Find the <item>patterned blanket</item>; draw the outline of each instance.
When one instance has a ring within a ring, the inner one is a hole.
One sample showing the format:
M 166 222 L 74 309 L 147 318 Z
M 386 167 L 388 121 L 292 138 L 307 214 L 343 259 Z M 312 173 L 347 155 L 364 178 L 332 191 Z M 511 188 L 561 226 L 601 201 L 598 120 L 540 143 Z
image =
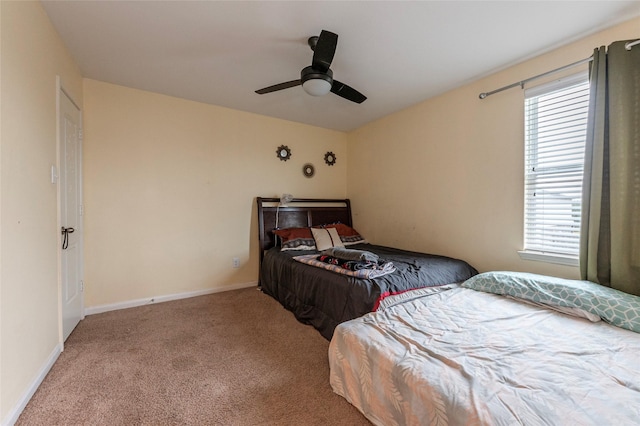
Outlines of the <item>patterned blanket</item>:
M 380 262 L 362 261 L 356 261 L 340 259 L 330 256 L 313 254 L 309 255 L 294 256 L 293 259 L 299 262 L 324 269 L 334 272 L 358 278 L 367 279 L 372 279 L 392 273 L 396 271 L 395 266 L 390 262 L 378 261 Z

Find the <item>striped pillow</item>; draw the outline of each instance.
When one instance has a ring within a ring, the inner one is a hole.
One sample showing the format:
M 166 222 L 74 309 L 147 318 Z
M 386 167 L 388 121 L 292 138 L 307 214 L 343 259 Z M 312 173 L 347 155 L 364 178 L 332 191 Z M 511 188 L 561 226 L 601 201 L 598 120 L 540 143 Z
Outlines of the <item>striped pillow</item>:
M 340 223 L 335 223 L 323 226 L 326 228 L 335 228 L 337 231 L 344 246 L 347 246 L 357 244 L 363 244 L 368 243 L 366 239 L 359 234 L 355 229 L 347 225 Z
M 321 251 L 326 250 L 330 248 L 337 247 L 344 247 L 340 237 L 336 229 L 327 227 L 328 228 L 311 228 L 311 229 L 317 250 Z

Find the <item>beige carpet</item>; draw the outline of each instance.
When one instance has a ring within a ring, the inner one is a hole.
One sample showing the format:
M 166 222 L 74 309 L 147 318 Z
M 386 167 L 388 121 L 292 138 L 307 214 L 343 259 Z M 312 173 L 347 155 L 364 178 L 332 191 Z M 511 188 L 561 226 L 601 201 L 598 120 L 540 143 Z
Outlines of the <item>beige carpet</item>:
M 328 343 L 314 328 L 299 323 L 273 299 L 253 288 L 210 295 L 89 316 L 81 322 L 66 342 L 64 351 L 18 420 L 17 425 L 190 425 L 370 425 L 368 421 L 353 407 L 330 390 L 327 355 Z

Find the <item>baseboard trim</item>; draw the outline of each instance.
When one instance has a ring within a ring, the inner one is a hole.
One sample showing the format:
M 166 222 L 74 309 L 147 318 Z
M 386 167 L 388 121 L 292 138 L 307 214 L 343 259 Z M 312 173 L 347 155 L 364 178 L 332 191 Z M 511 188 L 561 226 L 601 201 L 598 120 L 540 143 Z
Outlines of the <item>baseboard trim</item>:
M 219 288 L 215 288 L 167 295 L 153 297 L 126 301 L 110 304 L 101 305 L 85 308 L 84 313 L 86 315 L 92 315 L 111 311 L 136 307 L 152 304 L 165 302 L 200 296 L 221 292 L 235 290 L 255 286 L 256 288 L 258 284 L 257 280 L 252 282 L 236 284 Z
M 18 404 L 10 411 L 2 422 L 2 426 L 13 426 L 17 421 L 20 415 L 48 373 L 51 369 L 61 353 L 63 348 L 62 343 L 58 343 L 41 368 L 37 375 L 18 402 Z

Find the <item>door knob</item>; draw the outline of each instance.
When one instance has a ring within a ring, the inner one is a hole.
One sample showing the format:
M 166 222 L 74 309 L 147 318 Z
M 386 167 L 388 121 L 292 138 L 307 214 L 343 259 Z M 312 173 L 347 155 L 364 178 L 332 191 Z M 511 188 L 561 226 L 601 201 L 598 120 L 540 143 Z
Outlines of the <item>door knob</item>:
M 69 238 L 69 234 L 74 232 L 76 230 L 72 227 L 61 227 L 61 232 L 63 236 L 62 247 L 63 251 L 64 250 L 68 248 Z

